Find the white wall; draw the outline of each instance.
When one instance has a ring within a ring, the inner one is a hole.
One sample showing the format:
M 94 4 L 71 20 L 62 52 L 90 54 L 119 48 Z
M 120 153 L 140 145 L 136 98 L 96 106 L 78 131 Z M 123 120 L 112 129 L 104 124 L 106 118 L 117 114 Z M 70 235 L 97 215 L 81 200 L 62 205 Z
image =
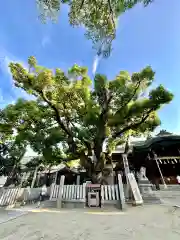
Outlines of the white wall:
M 24 200 L 26 201 L 38 199 L 42 188 L 21 188 L 18 193 L 16 200 L 18 201 L 22 201 Z M 47 195 L 50 196 L 50 187 L 48 187 L 47 190 Z

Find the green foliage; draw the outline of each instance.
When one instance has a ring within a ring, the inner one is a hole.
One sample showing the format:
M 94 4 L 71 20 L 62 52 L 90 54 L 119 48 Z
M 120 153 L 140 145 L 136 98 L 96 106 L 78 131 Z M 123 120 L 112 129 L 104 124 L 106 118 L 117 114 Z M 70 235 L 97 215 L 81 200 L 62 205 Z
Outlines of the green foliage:
M 161 85 L 150 91 L 148 95 L 144 97 L 144 93 L 154 81 L 155 74 L 149 66 L 137 73 L 130 75 L 126 71 L 121 71 L 113 80 L 109 81 L 104 75 L 95 75 L 94 88 L 85 68 L 75 65 L 65 74 L 62 70 L 58 69 L 54 71 L 34 64 L 36 61 L 32 56 L 28 62 L 33 62 L 33 66 L 29 65 L 29 72 L 17 63 L 11 63 L 10 68 L 14 81 L 17 86 L 34 95 L 38 99 L 35 101 L 29 101 L 19 100 L 14 107 L 8 106 L 6 110 L 14 113 L 10 118 L 14 123 L 17 129 L 21 139 L 29 141 L 34 150 L 42 154 L 47 164 L 56 163 L 65 159 L 78 159 L 91 169 L 96 168 L 89 157 L 94 152 L 97 159 L 101 163 L 97 166 L 104 166 L 103 144 L 106 140 L 106 147 L 108 154 L 120 142 L 124 142 L 129 134 L 134 136 L 153 131 L 160 123 L 157 113 L 161 106 L 170 102 L 173 98 L 173 94 L 168 91 Z M 20 108 L 21 112 L 17 114 Z
M 21 120 L 20 114 L 22 114 L 21 111 L 22 100 L 19 100 L 19 101 L 15 108 L 14 105 L 8 105 L 5 109 L 1 110 L 1 114 L 0 125 L 3 126 L 0 130 L 1 139 L 5 147 L 5 151 L 2 151 L 0 156 L 1 160 L 1 170 L 2 168 L 1 174 L 9 175 L 10 174 L 16 174 L 20 172 L 20 162 L 25 152 L 27 144 L 27 141 L 24 141 L 25 132 L 22 132 L 23 127 L 24 125 L 22 121 Z
M 103 55 L 104 57 L 108 57 L 111 51 L 112 46 L 112 42 L 116 35 L 116 29 L 117 25 L 118 17 L 126 11 L 134 7 L 136 4 L 141 3 L 146 6 L 154 0 L 106 0 L 104 1 L 98 0 L 41 0 L 36 0 L 40 11 L 40 18 L 45 22 L 49 18 L 56 21 L 59 11 L 60 13 L 60 8 L 61 4 L 67 4 L 69 8 L 69 21 L 72 26 L 84 26 L 86 30 L 86 35 L 88 39 L 91 39 L 96 50 L 98 55 Z
M 66 139 L 62 132 L 57 129 L 52 111 L 47 106 L 43 105 L 41 101 L 29 101 L 20 99 L 13 105 L 9 105 L 3 110 L 4 114 L 8 120 L 13 126 L 16 131 L 16 135 L 14 138 L 14 144 L 18 145 L 23 143 L 25 146 L 30 145 L 33 150 L 42 156 L 41 160 L 44 166 L 54 163 L 58 163 L 62 161 L 63 155 L 62 151 L 59 150 L 58 145 L 61 141 L 65 141 Z

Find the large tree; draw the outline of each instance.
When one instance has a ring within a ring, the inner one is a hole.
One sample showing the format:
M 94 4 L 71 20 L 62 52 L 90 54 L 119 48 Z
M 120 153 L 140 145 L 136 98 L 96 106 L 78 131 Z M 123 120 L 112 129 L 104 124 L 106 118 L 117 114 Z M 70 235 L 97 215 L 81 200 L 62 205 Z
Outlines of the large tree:
M 26 145 L 27 145 L 25 141 L 19 141 L 19 135 L 14 133 L 15 129 L 16 123 L 14 123 L 12 117 L 12 113 L 10 109 L 11 107 L 9 106 L 2 110 L 1 111 L 1 117 L 0 121 L 1 131 L 0 129 L 1 135 L 2 146 L 0 153 L 0 173 L 1 175 L 5 175 L 9 177 L 7 180 L 6 185 L 12 184 L 13 183 L 18 184 L 19 178 L 20 180 L 21 169 L 20 162 L 24 154 L 26 149 Z
M 135 6 L 136 4 L 141 3 L 146 6 L 154 0 L 36 0 L 40 9 L 40 16 L 43 21 L 50 17 L 54 19 L 58 16 L 60 9 L 61 4 L 67 4 L 69 7 L 69 21 L 72 26 L 84 26 L 86 30 L 86 36 L 93 41 L 93 45 L 97 51 L 97 55 L 102 55 L 105 57 L 109 56 L 112 46 L 112 42 L 116 35 L 116 30 L 118 17 L 123 13 L 128 10 Z
M 14 104 L 7 105 L 1 112 L 2 118 L 1 120 L 4 124 L 12 126 L 15 133 L 14 135 L 6 145 L 6 151 L 3 151 L 3 156 L 1 163 L 3 167 L 2 173 L 7 174 L 12 181 L 13 177 L 11 176 L 15 174 L 15 169 L 19 168 L 23 165 L 21 161 L 26 149 L 28 144 L 35 152 L 39 154 L 39 157 L 27 164 L 23 163 L 32 171 L 35 171 L 39 169 L 40 165 L 44 165 L 44 168 L 48 168 L 61 162 L 63 158 L 63 154 L 60 148 L 58 146 L 59 143 L 66 140 L 64 135 L 63 135 L 62 131 L 57 131 L 56 123 L 53 119 L 52 110 L 43 105 L 40 101 L 17 99 L 19 100 Z M 8 135 L 6 130 L 4 127 L 4 135 Z M 67 155 L 64 154 L 67 158 Z
M 53 70 L 38 66 L 34 57 L 30 57 L 28 61 L 29 66 L 28 70 L 18 63 L 10 63 L 10 69 L 16 86 L 23 89 L 34 96 L 48 109 L 57 125 L 56 131 L 64 134 L 67 142 L 63 145 L 67 147 L 70 154 L 75 159 L 80 158 L 82 165 L 86 168 L 88 173 L 93 179 L 93 181 L 97 181 L 97 172 L 100 171 L 102 176 L 107 174 L 106 165 L 111 166 L 112 172 L 112 165 L 111 152 L 113 147 L 119 142 L 124 141 L 129 134 L 134 135 L 139 135 L 148 131 L 153 131 L 160 123 L 157 113 L 161 106 L 170 102 L 174 96 L 161 85 L 150 91 L 148 96 L 144 97 L 143 93 L 150 87 L 153 82 L 155 74 L 149 65 L 141 71 L 130 75 L 125 71 L 121 71 L 114 79 L 109 81 L 104 75 L 96 74 L 94 81 L 94 86 L 87 73 L 87 68 L 75 65 L 69 69 L 68 74 L 59 69 Z M 95 157 L 92 157 L 94 152 Z

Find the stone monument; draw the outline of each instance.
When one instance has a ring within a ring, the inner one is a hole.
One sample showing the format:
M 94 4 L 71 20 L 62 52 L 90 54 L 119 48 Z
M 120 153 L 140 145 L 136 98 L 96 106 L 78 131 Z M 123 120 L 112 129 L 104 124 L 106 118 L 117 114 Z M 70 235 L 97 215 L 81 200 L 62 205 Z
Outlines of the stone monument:
M 139 179 L 142 180 L 148 180 L 148 178 L 146 176 L 146 168 L 145 167 L 141 167 L 140 170 Z
M 152 185 L 148 179 L 146 175 L 146 169 L 145 167 L 141 167 L 140 170 L 139 175 L 138 173 L 138 178 L 139 188 L 142 195 L 147 194 L 151 194 L 152 192 Z

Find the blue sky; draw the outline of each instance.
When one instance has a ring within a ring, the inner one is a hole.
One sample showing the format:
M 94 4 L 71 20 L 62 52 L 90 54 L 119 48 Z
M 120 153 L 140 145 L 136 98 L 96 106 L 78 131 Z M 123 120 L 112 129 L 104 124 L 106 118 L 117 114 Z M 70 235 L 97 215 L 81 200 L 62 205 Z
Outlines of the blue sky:
M 180 112 L 179 107 L 180 97 L 179 93 L 180 81 L 180 33 L 178 26 L 180 19 L 180 0 L 155 0 L 155 2 L 145 9 L 139 5 L 122 16 L 119 20 L 117 37 L 113 45 L 113 51 L 110 58 L 101 60 L 97 67 L 97 72 L 105 74 L 111 79 L 121 70 L 127 70 L 130 72 L 138 71 L 147 65 L 151 65 L 156 72 L 155 86 L 161 83 L 174 93 L 175 97 L 173 101 L 170 105 L 164 107 L 159 113 L 162 121 L 161 127 L 173 132 L 180 133 Z M 11 77 L 8 68 L 9 61 L 18 61 L 25 64 L 29 55 L 35 55 L 40 65 L 44 65 L 48 67 L 61 67 L 64 71 L 75 63 L 89 67 L 89 73 L 92 77 L 93 63 L 95 59 L 95 53 L 90 42 L 84 36 L 84 30 L 80 28 L 75 29 L 69 26 L 67 14 L 69 10 L 65 7 L 62 8 L 57 25 L 52 23 L 43 24 L 37 19 L 38 14 L 35 1 L 31 0 L 6 0 L 1 3 L 0 16 L 0 103 L 1 107 L 16 100 L 19 96 L 27 97 L 25 93 L 17 89 L 13 86 Z

